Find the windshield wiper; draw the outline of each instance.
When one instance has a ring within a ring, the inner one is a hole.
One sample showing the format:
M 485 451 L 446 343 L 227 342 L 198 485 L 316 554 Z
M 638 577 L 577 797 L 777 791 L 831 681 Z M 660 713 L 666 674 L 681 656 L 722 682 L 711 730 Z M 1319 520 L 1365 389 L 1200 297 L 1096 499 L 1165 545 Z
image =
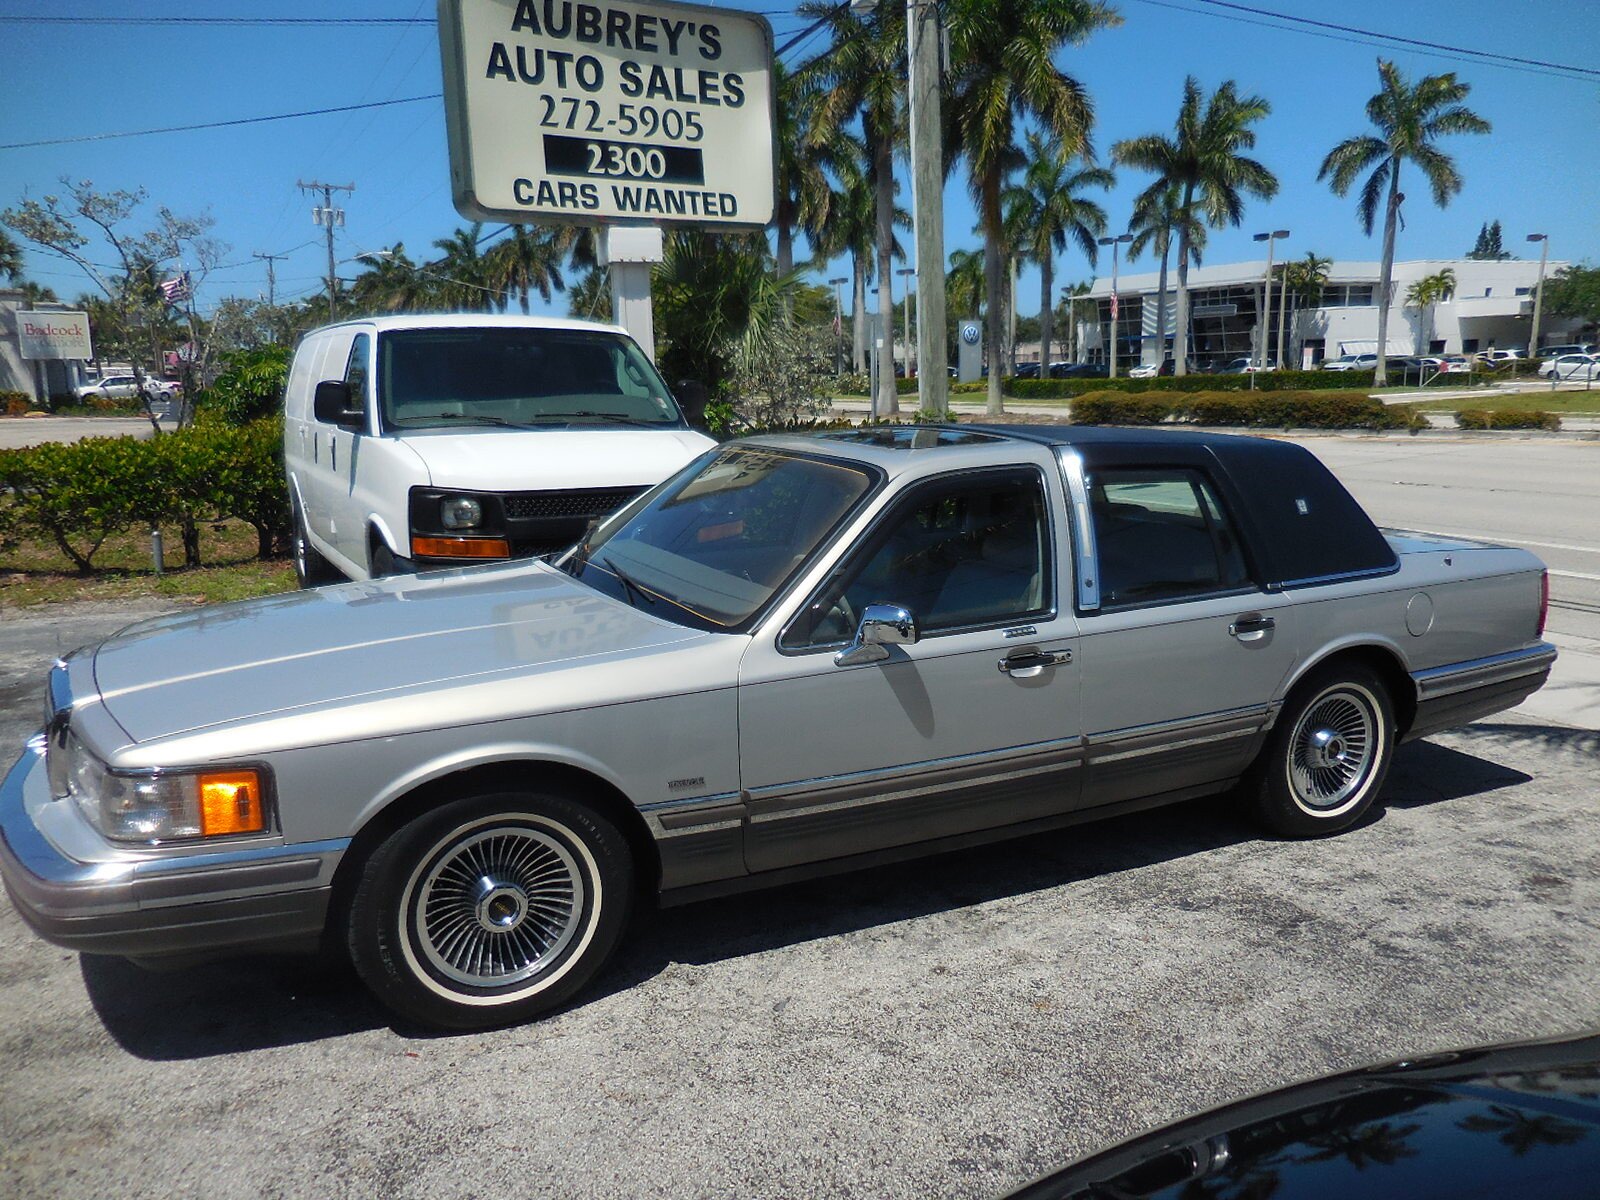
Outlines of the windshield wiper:
M 620 413 L 595 411 L 591 410 L 580 410 L 567 415 L 572 417 L 591 418 L 596 418 L 616 423 L 649 428 L 655 428 L 663 426 L 666 422 L 648 420 Z
M 500 417 L 485 414 L 440 412 L 433 414 L 424 414 L 426 417 L 454 422 L 471 422 L 499 427 L 527 430 L 534 430 L 536 426 L 514 422 Z
M 599 561 L 602 566 L 616 577 L 628 593 L 634 593 L 651 605 L 655 604 L 655 597 L 651 596 L 642 586 L 619 568 L 607 557 L 602 557 Z

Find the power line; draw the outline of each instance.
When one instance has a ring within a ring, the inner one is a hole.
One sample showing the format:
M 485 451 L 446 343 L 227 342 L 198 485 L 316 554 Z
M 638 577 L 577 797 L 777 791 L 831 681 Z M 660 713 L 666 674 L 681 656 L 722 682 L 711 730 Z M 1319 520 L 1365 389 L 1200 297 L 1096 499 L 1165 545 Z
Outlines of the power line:
M 1143 3 L 1177 12 L 1210 17 L 1282 32 L 1291 32 L 1333 41 L 1390 49 L 1397 45 L 1468 65 L 1498 67 L 1523 73 L 1587 82 L 1600 77 L 1600 72 L 1558 63 L 1504 56 L 1494 57 L 1491 53 L 1431 43 L 1349 27 L 1343 27 L 1230 3 L 1224 7 L 1241 10 L 1237 12 L 1218 11 L 1224 0 L 1187 0 L 1183 4 L 1171 0 L 1138 0 Z M 1242 15 L 1257 12 L 1260 16 Z
M 10 150 L 124 138 L 232 127 L 305 117 L 327 115 L 363 109 L 371 109 L 441 99 L 442 93 L 431 94 L 288 113 L 142 130 L 113 132 L 4 144 L 0 144 L 0 150 Z
M 437 23 L 433 17 L 220 17 L 130 15 L 126 16 L 70 16 L 2 15 L 0 24 L 136 26 L 287 27 L 432 27 Z M 796 18 L 794 10 L 760 10 L 753 12 L 739 12 L 734 15 L 755 15 L 779 18 Z

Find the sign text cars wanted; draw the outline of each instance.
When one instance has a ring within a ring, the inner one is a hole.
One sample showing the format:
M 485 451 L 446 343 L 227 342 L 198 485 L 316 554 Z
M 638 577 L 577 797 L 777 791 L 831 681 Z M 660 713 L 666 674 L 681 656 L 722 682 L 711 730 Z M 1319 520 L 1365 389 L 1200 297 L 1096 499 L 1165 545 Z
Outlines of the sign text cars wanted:
M 57 311 L 37 312 L 24 310 L 16 312 L 21 358 L 29 360 L 85 360 L 93 357 L 90 328 L 86 311 Z
M 473 219 L 565 221 L 587 224 L 648 223 L 761 227 L 770 222 L 774 206 L 772 40 L 769 22 L 755 14 L 679 3 L 553 0 L 438 0 L 454 202 L 459 212 Z

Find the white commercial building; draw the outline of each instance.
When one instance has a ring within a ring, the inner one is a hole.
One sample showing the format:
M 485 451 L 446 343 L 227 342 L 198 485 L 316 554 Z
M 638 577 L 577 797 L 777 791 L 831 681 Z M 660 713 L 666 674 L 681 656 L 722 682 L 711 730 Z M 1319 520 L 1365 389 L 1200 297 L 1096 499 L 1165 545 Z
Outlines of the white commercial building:
M 1475 353 L 1493 348 L 1527 348 L 1531 331 L 1533 299 L 1540 267 L 1538 260 L 1487 261 L 1456 259 L 1395 262 L 1386 349 L 1390 355 Z M 1320 299 L 1312 303 L 1299 302 L 1291 290 L 1282 322 L 1279 316 L 1282 299 L 1280 261 L 1276 266 L 1266 334 L 1266 360 L 1305 367 L 1342 354 L 1371 353 L 1377 349 L 1377 298 L 1381 264 L 1375 262 L 1335 261 Z M 1262 260 L 1190 269 L 1191 357 L 1200 366 L 1215 366 L 1235 358 L 1255 356 L 1267 264 Z M 1176 306 L 1176 269 L 1168 272 L 1164 350 L 1157 345 L 1157 273 L 1122 274 L 1118 279 L 1118 364 L 1155 363 L 1173 355 Z M 1105 362 L 1109 353 L 1111 282 L 1103 277 L 1077 303 L 1078 344 L 1086 361 Z M 1455 274 L 1454 292 L 1430 308 L 1417 309 L 1404 303 L 1412 283 L 1447 269 Z M 1542 314 L 1539 344 L 1548 345 L 1571 341 L 1579 323 Z M 1552 261 L 1546 265 L 1547 278 L 1567 263 Z M 1278 353 L 1281 324 L 1284 353 Z
M 83 361 L 26 357 L 23 324 L 31 318 L 46 319 L 57 313 L 68 311 L 68 306 L 59 304 L 31 303 L 22 290 L 0 288 L 0 392 L 22 392 L 42 406 L 51 395 L 65 393 L 86 380 Z

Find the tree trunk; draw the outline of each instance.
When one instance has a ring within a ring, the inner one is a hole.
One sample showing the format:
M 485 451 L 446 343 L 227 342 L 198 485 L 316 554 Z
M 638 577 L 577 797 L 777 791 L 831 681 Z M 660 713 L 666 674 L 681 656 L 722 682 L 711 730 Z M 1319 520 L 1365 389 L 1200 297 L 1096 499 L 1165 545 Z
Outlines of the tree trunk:
M 882 346 L 879 368 L 878 395 L 873 406 L 876 415 L 885 417 L 898 414 L 898 390 L 894 367 L 894 315 L 892 295 L 892 267 L 894 187 L 891 139 L 885 132 L 875 139 L 874 152 L 879 326 L 878 333 Z
M 1193 200 L 1194 184 L 1185 184 L 1179 235 L 1177 274 L 1177 293 L 1174 347 L 1175 360 L 1174 375 L 1183 377 L 1188 373 L 1189 345 L 1189 315 L 1188 270 L 1190 252 L 1188 219 Z
M 1005 273 L 1001 244 L 1000 180 L 998 170 L 989 170 L 982 180 L 982 217 L 985 241 L 984 271 L 985 275 L 987 353 L 988 369 L 986 414 L 995 416 L 1004 412 L 1001 379 L 1005 361 L 1004 344 L 1005 313 L 1004 284 Z
M 793 229 L 786 220 L 779 219 L 776 228 L 776 257 L 777 271 L 780 277 L 789 274 L 793 269 Z
M 1007 310 L 1007 376 L 1015 377 L 1017 369 L 1017 322 L 1018 318 L 1017 303 L 1017 289 L 1018 267 L 1016 257 L 1011 257 L 1008 261 L 1006 280 Z
M 1039 263 L 1041 279 L 1040 343 L 1040 368 L 1039 379 L 1049 378 L 1049 366 L 1051 359 L 1051 343 L 1054 330 L 1052 302 L 1053 294 L 1053 255 L 1046 253 Z
M 866 267 L 861 251 L 852 251 L 853 293 L 852 334 L 853 369 L 856 374 L 868 374 L 865 313 L 866 297 Z
M 1166 300 L 1168 288 L 1168 262 L 1170 255 L 1170 232 L 1162 236 L 1160 246 L 1161 258 L 1158 284 L 1156 328 L 1157 362 L 1159 366 L 1166 359 Z
M 1392 167 L 1389 184 L 1378 298 L 1378 336 L 1377 355 L 1373 387 L 1386 386 L 1387 335 L 1398 210 L 1401 198 L 1398 188 L 1400 161 L 1397 157 L 1391 161 Z

